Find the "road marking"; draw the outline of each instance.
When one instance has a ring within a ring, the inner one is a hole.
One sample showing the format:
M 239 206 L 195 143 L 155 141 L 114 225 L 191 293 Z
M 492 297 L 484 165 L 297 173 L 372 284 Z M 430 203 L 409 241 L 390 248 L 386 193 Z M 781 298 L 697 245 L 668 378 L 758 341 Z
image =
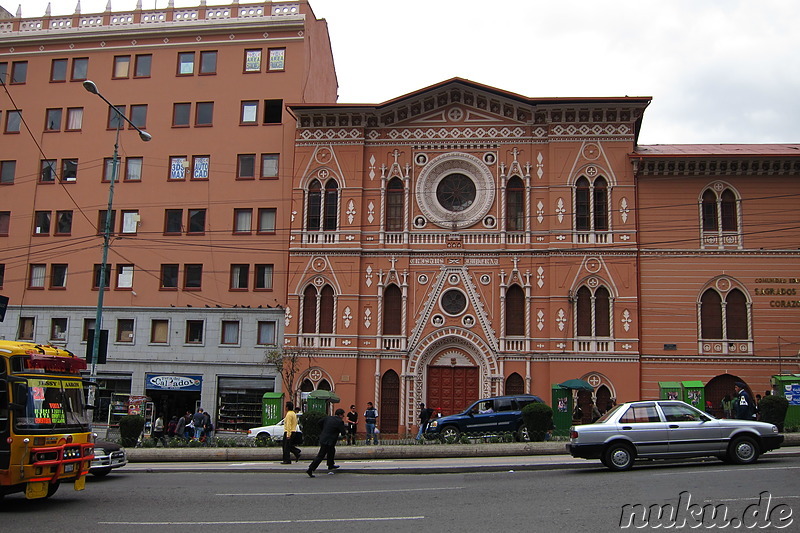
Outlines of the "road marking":
M 709 472 L 719 473 L 722 472 L 744 472 L 750 470 L 789 470 L 800 469 L 800 467 L 751 467 L 753 468 L 737 467 L 739 468 L 727 469 L 719 469 L 709 470 Z M 655 473 L 652 475 L 658 476 L 681 475 L 685 475 L 685 472 L 676 472 L 671 472 Z
M 247 496 L 273 496 L 300 495 L 304 496 L 313 495 L 332 495 L 355 494 L 371 494 L 388 493 L 411 492 L 433 491 L 456 490 L 460 490 L 466 487 L 442 487 L 440 488 L 421 488 L 399 489 L 366 490 L 356 491 L 334 491 L 302 492 L 278 493 L 219 493 L 214 495 L 219 496 L 232 496 L 236 497 Z
M 216 526 L 237 525 L 259 525 L 282 524 L 315 523 L 346 522 L 373 522 L 415 520 L 425 519 L 425 516 L 398 516 L 394 517 L 380 517 L 346 518 L 335 519 L 331 518 L 311 519 L 262 520 L 258 521 L 177 521 L 125 522 L 126 521 L 109 522 L 98 522 L 99 525 L 118 525 L 149 526 L 162 525 L 166 526 L 177 525 L 212 525 Z

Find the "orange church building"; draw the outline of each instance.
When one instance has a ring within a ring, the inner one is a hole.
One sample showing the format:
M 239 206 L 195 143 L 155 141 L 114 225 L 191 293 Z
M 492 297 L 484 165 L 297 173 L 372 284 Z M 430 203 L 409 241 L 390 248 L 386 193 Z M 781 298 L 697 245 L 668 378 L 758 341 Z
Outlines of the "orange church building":
M 659 396 L 659 383 L 692 380 L 718 382 L 706 395 L 716 405 L 734 380 L 746 380 L 755 392 L 769 388 L 771 374 L 798 370 L 797 347 L 786 351 L 782 369 L 776 351 L 778 338 L 790 339 L 800 321 L 797 295 L 800 233 L 790 214 L 799 192 L 800 146 L 637 146 L 637 138 L 650 97 L 590 98 L 529 98 L 461 79 L 452 79 L 378 105 L 294 105 L 289 109 L 297 119 L 285 347 L 298 354 L 302 372 L 289 392 L 330 389 L 362 410 L 369 400 L 379 408 L 382 433 L 407 432 L 415 423 L 419 401 L 450 415 L 482 396 L 533 393 L 550 402 L 552 385 L 574 377 L 588 380 L 596 389 L 577 398 L 584 404 L 594 399 L 602 410 L 612 402 Z

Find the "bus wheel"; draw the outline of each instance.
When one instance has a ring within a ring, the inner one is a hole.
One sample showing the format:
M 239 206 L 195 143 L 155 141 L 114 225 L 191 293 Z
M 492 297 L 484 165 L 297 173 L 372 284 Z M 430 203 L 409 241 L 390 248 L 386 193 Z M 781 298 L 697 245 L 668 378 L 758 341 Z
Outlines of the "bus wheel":
M 55 483 L 51 483 L 48 487 L 47 495 L 44 497 L 48 498 L 54 495 L 57 491 L 60 485 L 60 481 Z

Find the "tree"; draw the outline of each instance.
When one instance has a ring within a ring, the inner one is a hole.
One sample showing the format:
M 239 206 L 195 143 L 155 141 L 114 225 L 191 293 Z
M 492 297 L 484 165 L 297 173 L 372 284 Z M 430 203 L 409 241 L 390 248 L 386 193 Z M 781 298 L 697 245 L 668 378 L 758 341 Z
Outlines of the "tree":
M 301 371 L 301 359 L 308 358 L 308 367 L 313 359 L 311 352 L 303 348 L 289 349 L 279 349 L 268 350 L 265 355 L 265 362 L 270 365 L 274 366 L 282 378 L 283 389 L 287 392 L 288 398 L 293 401 L 297 396 L 300 386 L 296 379 L 297 374 Z

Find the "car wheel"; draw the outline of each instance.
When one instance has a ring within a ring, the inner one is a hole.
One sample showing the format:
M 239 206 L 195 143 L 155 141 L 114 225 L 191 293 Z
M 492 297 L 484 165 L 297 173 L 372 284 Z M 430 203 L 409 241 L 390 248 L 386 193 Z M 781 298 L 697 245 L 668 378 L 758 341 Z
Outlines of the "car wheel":
M 266 432 L 262 432 L 258 434 L 256 438 L 268 442 L 272 440 L 272 436 L 268 433 Z
M 47 494 L 44 498 L 48 498 L 54 495 L 57 491 L 61 483 L 57 482 L 49 485 L 48 488 Z
M 90 470 L 90 473 L 94 476 L 99 477 L 103 477 L 107 475 L 111 472 L 111 468 L 106 468 L 102 469 L 94 469 Z
M 728 456 L 731 462 L 737 464 L 750 464 L 755 462 L 759 456 L 759 450 L 756 441 L 750 437 L 743 437 L 745 436 L 734 439 L 729 446 Z
M 518 441 L 523 442 L 530 442 L 531 440 L 529 431 L 526 425 L 522 424 L 516 433 L 516 437 Z
M 606 448 L 603 457 L 603 464 L 608 468 L 615 471 L 623 471 L 628 470 L 632 467 L 635 457 L 634 451 L 631 446 L 625 443 L 613 443 Z
M 443 428 L 441 432 L 442 440 L 447 443 L 452 443 L 457 442 L 460 434 L 459 430 L 454 426 L 448 426 Z

